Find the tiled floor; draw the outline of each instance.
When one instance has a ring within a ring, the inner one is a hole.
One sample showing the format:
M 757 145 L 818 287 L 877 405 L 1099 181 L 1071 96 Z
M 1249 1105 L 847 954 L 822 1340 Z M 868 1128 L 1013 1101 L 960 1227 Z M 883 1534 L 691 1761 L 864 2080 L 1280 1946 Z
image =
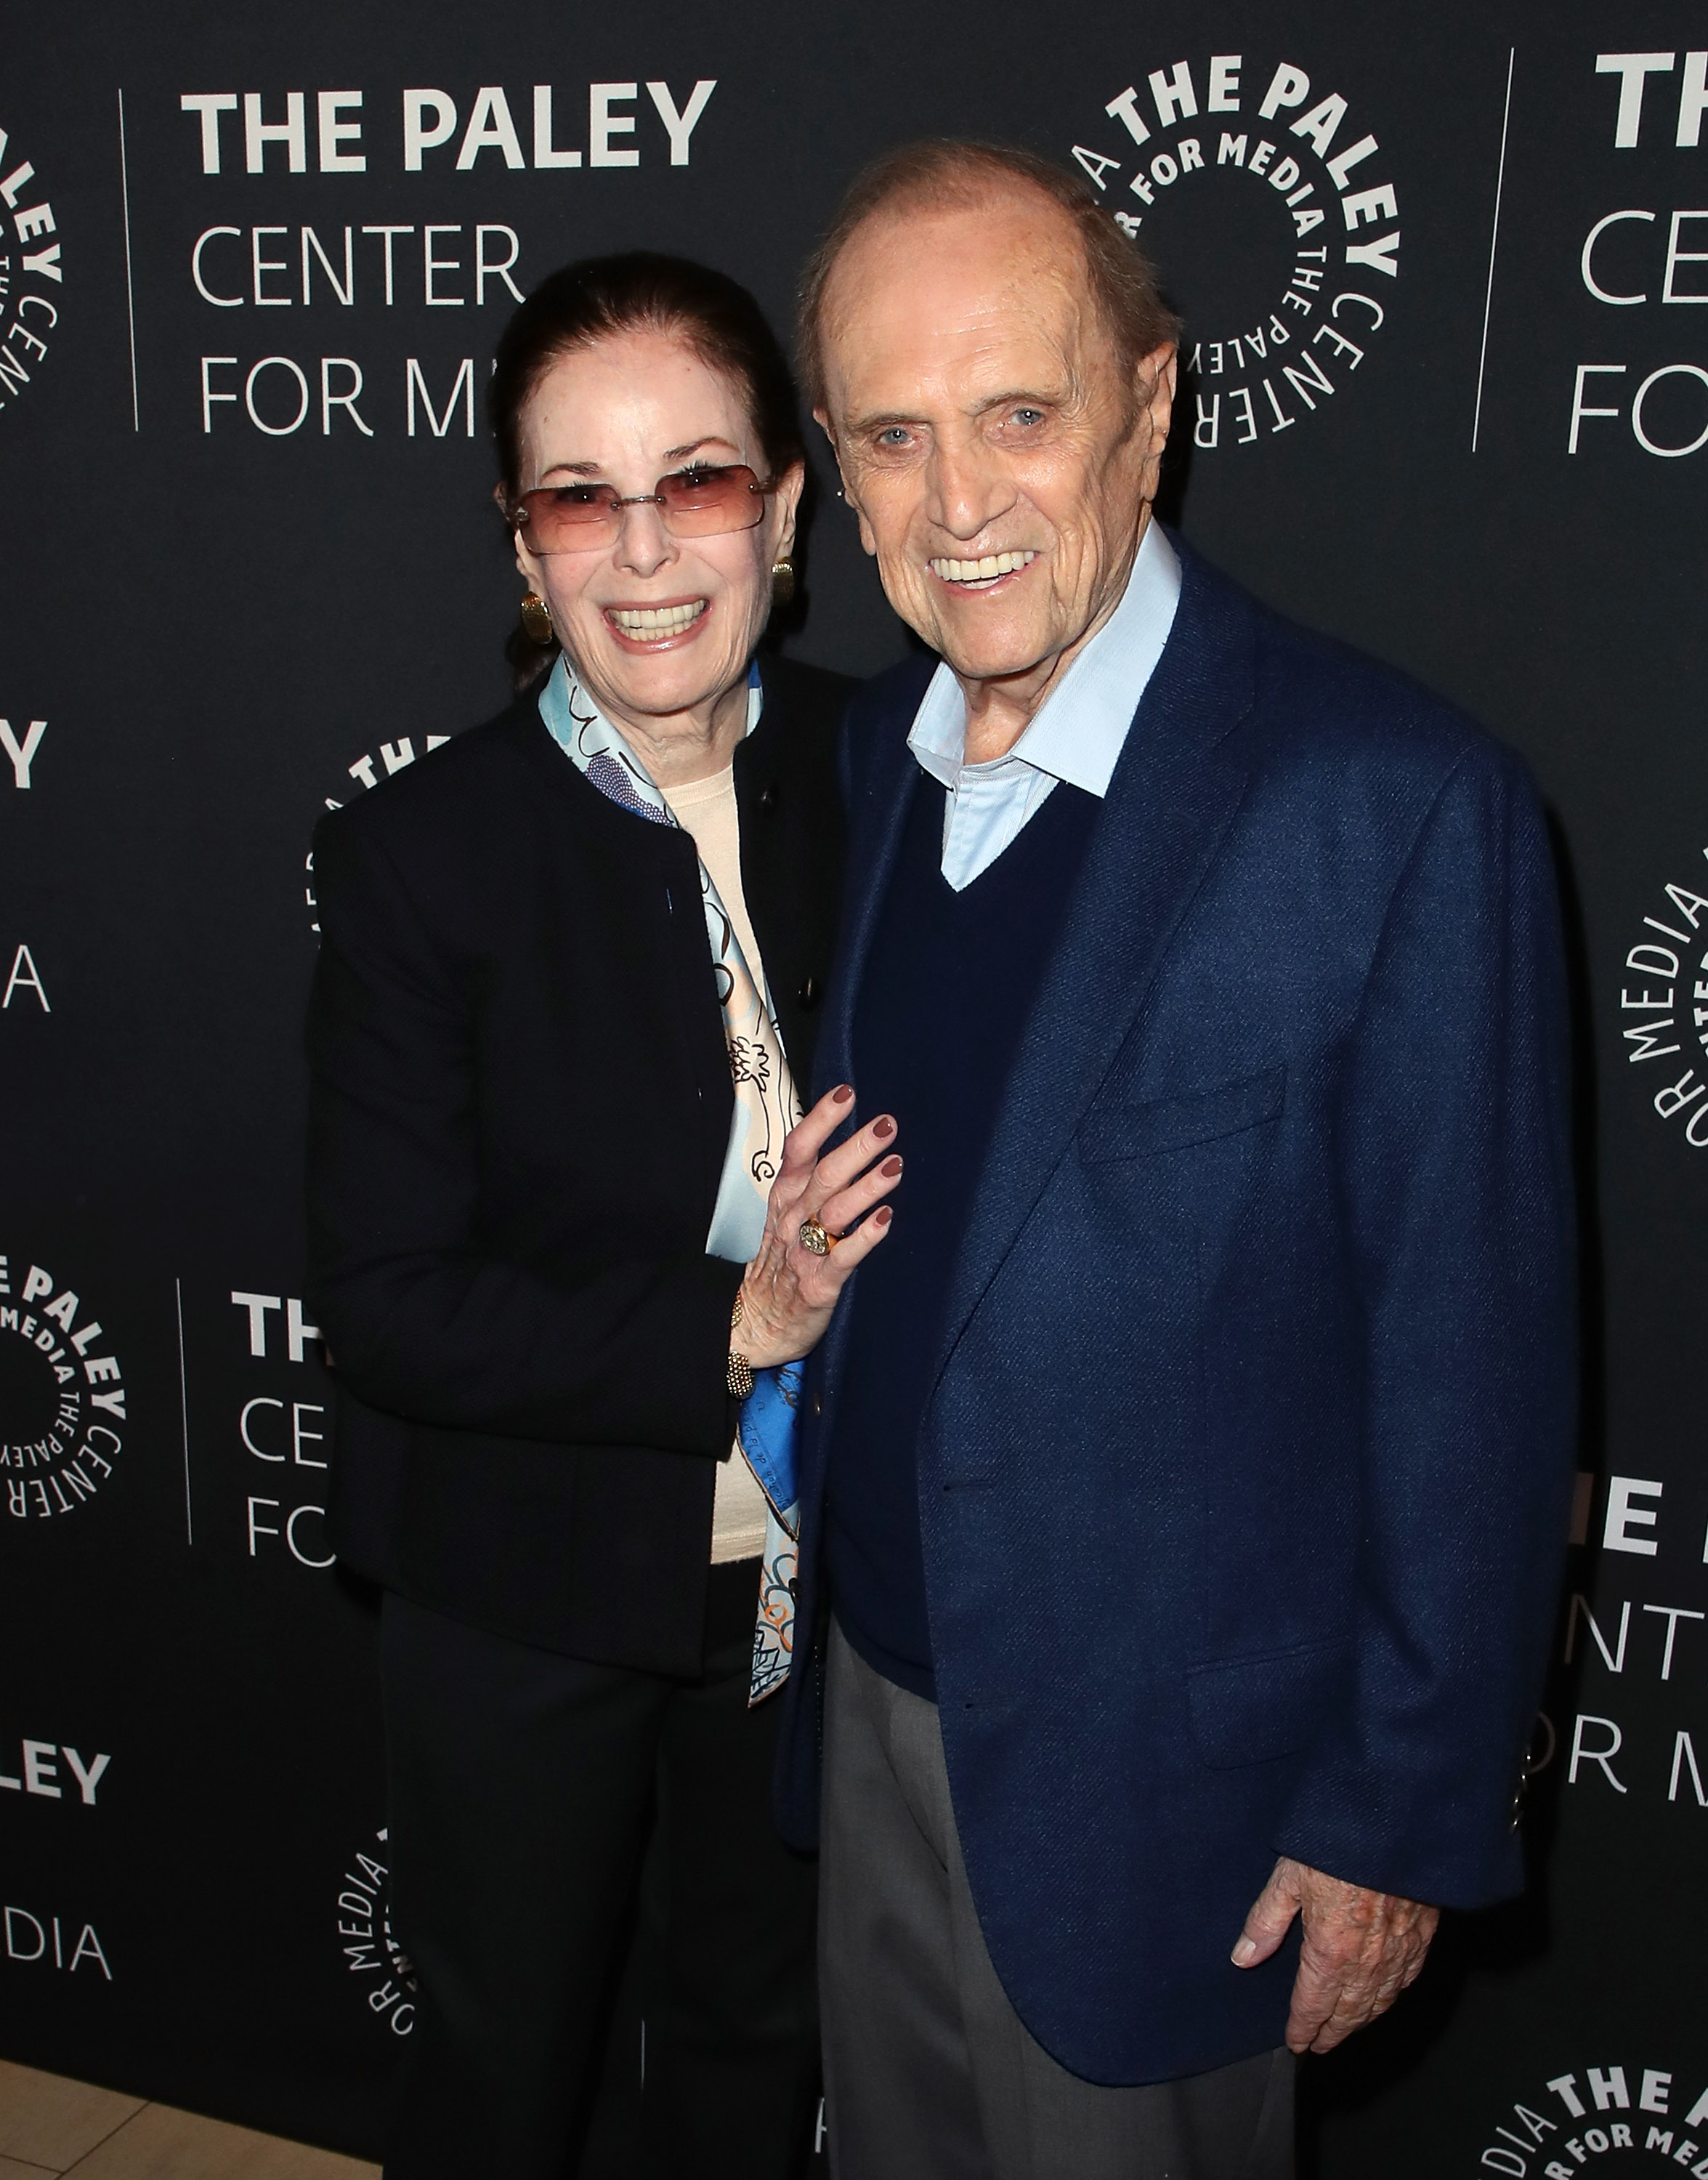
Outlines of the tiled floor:
M 0 2180 L 58 2180 L 61 2175 L 76 2175 L 76 2180 L 380 2180 L 380 2167 L 0 2060 Z

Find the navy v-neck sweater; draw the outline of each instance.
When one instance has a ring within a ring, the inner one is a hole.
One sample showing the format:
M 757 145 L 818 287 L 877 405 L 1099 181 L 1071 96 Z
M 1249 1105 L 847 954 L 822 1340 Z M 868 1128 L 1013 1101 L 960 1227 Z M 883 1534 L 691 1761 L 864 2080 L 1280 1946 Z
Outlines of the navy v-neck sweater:
M 895 1114 L 904 1165 L 891 1232 L 855 1277 L 845 1369 L 828 1466 L 826 1548 L 833 1610 L 852 1647 L 881 1674 L 927 1699 L 935 1698 L 918 1502 L 918 1438 L 941 1340 L 950 1280 L 997 1110 L 1101 803 L 1086 792 L 1060 784 L 996 862 L 958 895 L 941 875 L 945 791 L 922 773 L 916 781 L 895 868 L 862 980 L 854 1023 L 854 1082 L 862 1115 Z

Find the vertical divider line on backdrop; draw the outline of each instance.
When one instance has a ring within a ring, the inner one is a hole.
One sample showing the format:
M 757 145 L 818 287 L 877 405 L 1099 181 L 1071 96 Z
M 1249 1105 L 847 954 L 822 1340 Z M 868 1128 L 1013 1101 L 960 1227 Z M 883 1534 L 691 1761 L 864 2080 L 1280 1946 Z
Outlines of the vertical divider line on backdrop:
M 181 1277 L 175 1276 L 174 1280 L 178 1338 L 187 1543 L 192 1547 L 195 1544 L 187 1390 L 187 1368 L 184 1324 Z
M 117 92 L 122 209 L 124 231 L 126 295 L 133 399 L 133 431 L 140 434 L 140 384 L 138 371 L 135 315 L 133 267 L 124 94 L 122 87 Z
M 1509 51 L 1502 135 L 1493 211 L 1475 410 L 1470 450 L 1474 455 L 1478 449 L 1503 189 L 1509 131 L 1516 48 L 1514 45 Z

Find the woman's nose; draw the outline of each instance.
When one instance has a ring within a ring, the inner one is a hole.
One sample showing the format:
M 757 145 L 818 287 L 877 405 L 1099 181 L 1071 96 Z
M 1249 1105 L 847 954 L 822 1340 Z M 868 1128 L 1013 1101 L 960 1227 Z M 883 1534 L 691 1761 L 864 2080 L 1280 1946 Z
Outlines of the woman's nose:
M 662 522 L 661 509 L 651 502 L 627 504 L 620 509 L 621 528 L 612 554 L 616 564 L 640 576 L 649 575 L 675 556 L 676 542 Z

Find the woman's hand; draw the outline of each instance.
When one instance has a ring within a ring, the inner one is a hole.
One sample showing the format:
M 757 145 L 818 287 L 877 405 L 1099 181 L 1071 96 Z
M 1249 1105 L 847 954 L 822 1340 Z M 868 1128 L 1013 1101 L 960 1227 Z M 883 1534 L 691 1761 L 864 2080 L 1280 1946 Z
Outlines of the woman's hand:
M 892 1116 L 880 1115 L 824 1158 L 818 1154 L 832 1132 L 847 1119 L 854 1091 L 844 1084 L 821 1098 L 787 1137 L 779 1170 L 771 1190 L 765 1234 L 739 1291 L 742 1313 L 731 1345 L 756 1368 L 772 1367 L 806 1356 L 822 1336 L 847 1276 L 882 1241 L 893 1214 L 882 1202 L 902 1173 L 902 1159 L 888 1153 L 898 1130 Z M 800 1244 L 800 1229 L 809 1220 L 816 1220 L 833 1240 L 829 1253 L 819 1256 Z

